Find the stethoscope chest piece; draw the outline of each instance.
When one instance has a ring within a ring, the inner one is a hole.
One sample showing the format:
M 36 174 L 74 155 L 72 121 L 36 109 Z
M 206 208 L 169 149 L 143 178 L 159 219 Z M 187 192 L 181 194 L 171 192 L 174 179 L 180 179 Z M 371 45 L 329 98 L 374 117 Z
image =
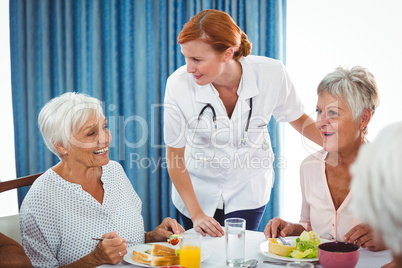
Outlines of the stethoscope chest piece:
M 270 147 L 270 143 L 267 141 L 265 133 L 264 132 L 264 137 L 261 147 L 264 151 L 267 151 Z M 243 136 L 241 140 L 240 146 L 245 146 L 247 145 L 248 137 L 248 133 L 246 130 L 243 134 Z

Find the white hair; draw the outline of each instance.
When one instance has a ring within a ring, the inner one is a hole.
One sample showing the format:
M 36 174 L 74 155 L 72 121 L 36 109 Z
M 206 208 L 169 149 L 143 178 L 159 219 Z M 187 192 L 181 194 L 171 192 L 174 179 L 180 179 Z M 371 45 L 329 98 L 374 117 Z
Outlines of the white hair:
M 379 94 L 377 84 L 374 75 L 365 68 L 361 66 L 355 66 L 350 69 L 339 66 L 335 70 L 324 77 L 319 84 L 317 90 L 317 94 L 327 93 L 344 99 L 352 112 L 353 120 L 355 120 L 363 113 L 364 109 L 370 109 L 372 116 L 375 112 L 376 108 L 379 104 Z M 366 127 L 362 133 L 367 134 L 367 129 Z
M 398 122 L 386 127 L 378 135 L 373 143 L 369 143 L 362 146 L 354 163 L 351 168 L 352 179 L 351 190 L 353 197 L 351 203 L 351 208 L 356 217 L 370 224 L 375 230 L 380 232 L 385 243 L 397 256 L 402 254 L 402 161 L 402 122 Z
M 103 111 L 102 112 L 101 102 L 97 99 L 81 93 L 68 92 L 52 99 L 43 107 L 39 114 L 38 121 L 39 127 L 45 143 L 49 149 L 60 158 L 62 154 L 56 149 L 57 144 L 69 149 L 70 143 L 69 138 L 77 132 L 85 123 L 91 115 L 95 115 L 97 119 Z

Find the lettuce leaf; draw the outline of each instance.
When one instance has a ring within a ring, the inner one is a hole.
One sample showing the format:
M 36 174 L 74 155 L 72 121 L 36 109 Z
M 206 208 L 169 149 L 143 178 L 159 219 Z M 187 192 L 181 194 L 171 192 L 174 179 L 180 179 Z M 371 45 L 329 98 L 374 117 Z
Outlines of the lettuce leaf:
M 299 259 L 308 258 L 313 258 L 315 257 L 310 257 L 311 255 L 313 256 L 314 254 L 313 249 L 309 249 L 303 252 L 299 250 L 296 250 L 296 249 L 291 253 L 291 257 Z
M 300 259 L 305 258 L 317 258 L 318 256 L 318 245 L 320 244 L 320 240 L 319 235 L 312 231 L 308 232 L 304 231 L 303 232 L 296 240 L 296 246 L 295 250 L 291 253 L 291 257 Z
M 309 232 L 303 231 L 299 238 L 302 241 L 307 241 L 313 243 L 318 246 L 320 243 L 320 239 L 318 234 L 312 231 Z

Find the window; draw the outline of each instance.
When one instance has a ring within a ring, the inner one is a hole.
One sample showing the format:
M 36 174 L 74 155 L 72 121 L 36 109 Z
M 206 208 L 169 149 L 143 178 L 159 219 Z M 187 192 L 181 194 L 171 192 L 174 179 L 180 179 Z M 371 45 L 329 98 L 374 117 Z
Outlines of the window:
M 0 76 L 1 86 L 0 109 L 0 113 L 2 116 L 2 123 L 0 139 L 2 152 L 0 158 L 1 167 L 0 170 L 0 180 L 3 181 L 13 179 L 16 177 L 15 164 L 14 141 L 14 135 L 12 111 L 11 86 L 10 57 L 9 18 L 9 1 L 0 1 L 0 33 L 1 39 L 0 46 L 0 57 L 3 61 L 0 61 Z M 0 217 L 15 214 L 18 212 L 18 203 L 16 190 L 0 193 Z

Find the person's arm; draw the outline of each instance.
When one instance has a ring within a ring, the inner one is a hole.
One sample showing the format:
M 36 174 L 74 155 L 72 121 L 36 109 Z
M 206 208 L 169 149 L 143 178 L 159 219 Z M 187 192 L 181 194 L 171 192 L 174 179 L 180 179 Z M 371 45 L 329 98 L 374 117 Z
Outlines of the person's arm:
M 94 251 L 83 257 L 77 261 L 68 265 L 62 266 L 60 267 L 65 268 L 96 267 L 105 264 L 115 264 L 119 263 L 127 252 L 127 245 L 124 239 L 118 236 L 116 232 L 109 232 L 101 237 L 105 239 L 103 241 L 99 242 Z
M 302 225 L 297 223 L 293 223 L 285 221 L 278 217 L 275 217 L 269 221 L 264 230 L 265 237 L 268 238 L 276 238 L 279 234 L 284 237 L 287 236 L 298 236 L 305 230 L 303 226 Z
M 307 231 L 311 231 L 312 229 L 311 225 L 310 210 L 310 205 L 307 201 L 307 197 L 308 193 L 305 191 L 309 190 L 309 189 L 308 185 L 306 188 L 306 179 L 312 179 L 311 174 L 305 174 L 307 169 L 308 170 L 310 171 L 310 169 L 307 165 L 307 168 L 304 163 L 305 159 L 301 164 L 300 169 L 300 187 L 302 200 L 301 205 L 301 210 L 299 224 Z M 319 173 L 315 176 L 320 176 L 320 170 Z
M 372 227 L 368 224 L 364 223 L 362 223 L 353 227 L 344 237 L 344 241 L 346 242 L 353 243 L 359 246 L 360 247 L 367 248 L 372 251 L 379 251 L 387 249 L 383 241 L 376 241 L 374 238 L 374 231 Z
M 167 217 L 162 222 L 162 223 L 153 230 L 149 232 L 145 233 L 144 238 L 145 236 L 145 243 L 160 242 L 166 242 L 170 235 L 173 234 L 179 234 L 185 232 L 184 228 L 174 219 Z
M 30 260 L 25 253 L 21 245 L 17 242 L 4 234 L 0 233 L 0 267 L 33 267 Z
M 95 250 L 77 261 L 68 265 L 62 266 L 59 268 L 78 268 L 82 267 L 89 268 L 96 267 L 106 263 L 100 257 L 102 249 L 100 249 L 99 243 Z
M 300 118 L 294 121 L 289 123 L 290 125 L 305 137 L 309 139 L 319 145 L 322 146 L 323 142 L 322 137 L 320 132 L 317 128 L 315 124 L 315 121 L 308 116 L 308 115 L 304 113 Z
M 195 230 L 204 236 L 206 233 L 213 237 L 218 237 L 223 236 L 224 232 L 219 223 L 212 217 L 208 217 L 203 211 L 197 199 L 190 177 L 185 165 L 184 156 L 185 147 L 179 148 L 174 148 L 167 145 L 167 159 L 168 173 L 175 187 L 183 200 L 193 222 L 193 226 Z

